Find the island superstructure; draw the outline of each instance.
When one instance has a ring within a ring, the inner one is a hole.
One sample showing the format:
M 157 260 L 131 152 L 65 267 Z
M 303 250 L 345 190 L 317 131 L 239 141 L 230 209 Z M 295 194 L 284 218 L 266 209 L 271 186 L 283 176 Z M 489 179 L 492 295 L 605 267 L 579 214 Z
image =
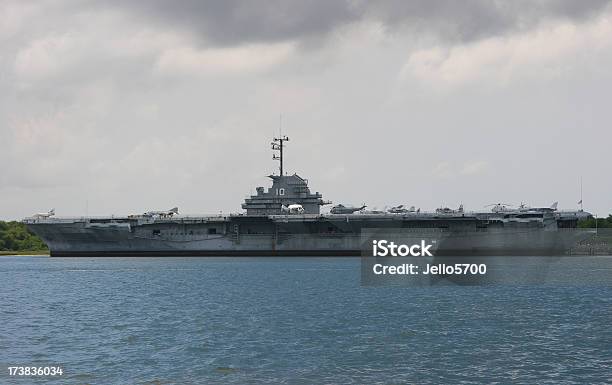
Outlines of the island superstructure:
M 584 237 L 584 233 L 576 230 L 578 221 L 591 215 L 581 210 L 569 211 L 558 211 L 555 203 L 552 207 L 530 208 L 523 205 L 515 209 L 498 203 L 489 211 L 465 212 L 462 206 L 458 209 L 442 208 L 429 212 L 397 206 L 385 211 L 365 210 L 366 206 L 334 205 L 329 213 L 321 214 L 321 206 L 330 205 L 319 192 L 311 192 L 308 181 L 297 174 L 288 175 L 284 172 L 283 153 L 288 137 L 281 136 L 273 140 L 274 159 L 279 161 L 279 174 L 268 175 L 273 184 L 270 188 L 257 187 L 254 194 L 247 198 L 242 205 L 243 213 L 206 216 L 180 216 L 176 207 L 167 211 L 152 211 L 138 215 L 103 217 L 59 218 L 53 216 L 55 212 L 23 219 L 28 227 L 45 241 L 49 248 L 51 256 L 258 256 L 319 256 L 360 255 L 363 244 L 362 233 L 364 229 L 395 230 L 432 233 L 440 234 L 436 252 L 441 255 L 516 255 L 521 254 L 546 255 L 563 253 Z

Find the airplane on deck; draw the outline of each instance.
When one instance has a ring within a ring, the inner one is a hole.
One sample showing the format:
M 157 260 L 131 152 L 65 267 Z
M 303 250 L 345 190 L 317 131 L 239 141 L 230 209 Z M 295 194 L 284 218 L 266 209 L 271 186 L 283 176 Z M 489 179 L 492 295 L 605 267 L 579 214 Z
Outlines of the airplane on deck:
M 286 213 L 293 214 L 302 214 L 304 213 L 304 209 L 302 205 L 298 204 L 291 204 L 287 206 L 283 205 L 281 206 L 281 210 Z
M 166 211 L 150 211 L 146 212 L 143 214 L 144 216 L 166 218 L 170 218 L 174 215 L 179 213 L 179 211 L 178 207 L 175 207 L 171 209 Z
M 333 214 L 351 214 L 355 212 L 360 211 L 367 207 L 365 204 L 360 207 L 352 206 L 346 206 L 342 204 L 338 204 L 338 205 L 333 206 L 330 211 Z
M 56 210 L 52 209 L 51 210 L 45 213 L 37 213 L 32 216 L 33 218 L 40 219 L 45 219 L 55 215 L 55 211 Z

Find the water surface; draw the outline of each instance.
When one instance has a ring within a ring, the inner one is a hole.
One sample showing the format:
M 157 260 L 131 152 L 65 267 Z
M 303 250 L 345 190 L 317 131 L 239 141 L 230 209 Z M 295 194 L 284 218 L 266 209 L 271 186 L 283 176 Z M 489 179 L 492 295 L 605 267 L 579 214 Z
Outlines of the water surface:
M 292 384 L 507 383 L 610 383 L 612 379 L 612 289 L 604 287 L 360 287 L 360 258 L 136 258 L 132 259 L 94 258 L 0 257 L 0 384 L 58 383 L 125 384 Z M 5 365 L 62 365 L 65 375 L 56 379 L 8 378 Z

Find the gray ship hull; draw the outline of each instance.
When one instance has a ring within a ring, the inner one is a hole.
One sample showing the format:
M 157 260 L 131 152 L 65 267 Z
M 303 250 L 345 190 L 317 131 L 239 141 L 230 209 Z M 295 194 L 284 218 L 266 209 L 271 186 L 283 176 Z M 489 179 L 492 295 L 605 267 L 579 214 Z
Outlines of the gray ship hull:
M 210 235 L 211 222 L 183 221 L 169 221 L 164 223 L 136 224 L 125 220 L 101 224 L 93 223 L 88 220 L 63 222 L 57 220 L 28 223 L 28 227 L 43 239 L 49 247 L 51 255 L 55 257 L 78 256 L 86 257 L 91 256 L 358 256 L 362 254 L 363 242 L 361 230 L 366 228 L 385 229 L 401 228 L 403 221 L 391 221 L 387 223 L 353 220 L 350 231 L 309 233 L 301 220 L 300 228 L 292 232 L 281 231 L 292 224 L 274 221 L 274 231 L 256 233 L 232 231 L 240 226 L 230 220 L 212 222 L 218 231 Z M 450 229 L 429 228 L 413 229 L 414 237 L 436 232 L 437 243 L 436 255 L 561 255 L 578 242 L 592 236 L 592 232 L 575 229 L 517 228 L 496 227 L 473 230 L 468 224 L 463 223 Z M 324 223 L 327 227 L 332 222 L 335 229 L 342 229 L 350 223 L 340 217 Z M 258 226 L 270 226 L 270 221 L 264 221 Z

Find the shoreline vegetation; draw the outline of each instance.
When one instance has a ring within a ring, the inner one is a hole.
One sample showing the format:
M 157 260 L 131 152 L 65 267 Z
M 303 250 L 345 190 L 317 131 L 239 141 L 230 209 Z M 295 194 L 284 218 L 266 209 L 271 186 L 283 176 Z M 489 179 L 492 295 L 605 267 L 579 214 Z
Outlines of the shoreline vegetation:
M 0 221 L 0 256 L 7 255 L 48 255 L 49 251 L 44 242 L 37 236 L 27 229 L 27 227 L 23 223 L 15 221 Z
M 582 220 L 578 223 L 578 228 L 612 228 L 612 214 L 609 214 L 607 218 L 599 218 L 595 219 L 594 217 L 588 219 Z
M 15 255 L 49 255 L 49 249 L 41 239 L 29 230 L 23 223 L 16 221 L 0 221 L 0 256 Z M 612 213 L 605 218 L 591 218 L 578 222 L 578 228 L 587 228 L 612 229 Z M 612 239 L 605 239 L 610 242 Z

